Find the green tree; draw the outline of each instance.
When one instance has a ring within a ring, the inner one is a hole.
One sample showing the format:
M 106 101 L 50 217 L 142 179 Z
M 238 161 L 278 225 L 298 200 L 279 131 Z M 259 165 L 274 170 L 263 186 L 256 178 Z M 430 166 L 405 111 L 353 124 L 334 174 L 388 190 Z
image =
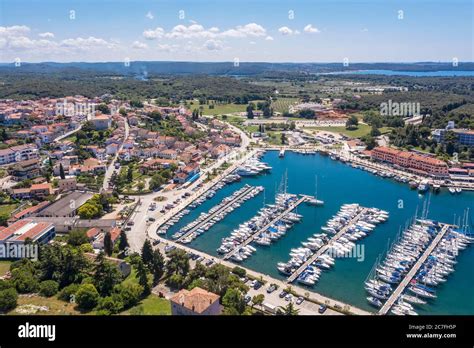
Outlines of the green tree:
M 52 280 L 48 280 L 41 282 L 39 285 L 39 292 L 42 296 L 46 297 L 50 297 L 55 295 L 58 291 L 59 287 L 59 285 L 56 281 Z
M 0 293 L 0 312 L 7 312 L 15 308 L 17 305 L 18 294 L 14 288 L 7 288 L 9 289 L 1 290 Z
M 252 119 L 254 118 L 253 109 L 251 105 L 248 105 L 246 109 L 247 113 L 247 117 L 248 119 Z
M 101 298 L 99 300 L 97 307 L 98 313 L 105 315 L 116 314 L 123 310 L 124 306 L 124 305 L 120 296 L 121 295 L 114 294 L 113 295 Z
M 261 306 L 263 303 L 265 299 L 265 298 L 264 294 L 260 294 L 253 296 L 252 301 L 252 309 L 255 306 Z
M 59 293 L 57 298 L 63 301 L 70 302 L 75 296 L 79 288 L 79 284 L 70 284 L 62 289 Z
M 358 124 L 358 118 L 354 115 L 352 115 L 347 119 L 346 124 L 346 129 L 352 129 L 357 128 Z
M 129 246 L 129 245 L 128 241 L 127 236 L 124 230 L 121 230 L 119 240 L 119 250 L 121 251 L 125 251 Z
M 76 301 L 79 308 L 85 310 L 90 310 L 97 306 L 100 296 L 97 290 L 93 284 L 82 284 L 79 288 L 76 294 Z
M 114 246 L 111 238 L 111 234 L 108 230 L 105 234 L 104 239 L 104 251 L 108 257 L 109 256 L 112 255 Z
M 64 169 L 62 163 L 60 163 L 59 171 L 60 173 L 60 177 L 61 179 L 65 179 L 65 174 Z
M 165 263 L 164 258 L 160 251 L 157 249 L 153 251 L 153 257 L 152 261 L 150 265 L 150 270 L 153 275 L 153 284 L 157 284 L 161 277 L 163 276 Z
M 148 273 L 146 268 L 142 260 L 139 260 L 138 263 L 137 271 L 137 275 L 139 282 L 140 285 L 143 289 L 142 296 L 148 296 L 151 292 L 151 290 L 148 278 Z
M 222 300 L 222 303 L 224 307 L 224 313 L 232 315 L 240 315 L 244 313 L 246 306 L 245 302 L 244 297 L 240 291 L 240 290 L 233 288 L 228 288 Z
M 170 275 L 175 274 L 179 274 L 183 276 L 186 276 L 190 268 L 189 261 L 189 257 L 185 251 L 181 249 L 173 249 L 168 255 L 168 260 L 166 264 L 167 273 Z
M 95 261 L 93 280 L 93 282 L 96 288 L 101 295 L 101 296 L 105 296 L 109 295 L 114 287 L 122 281 L 122 275 L 116 266 L 116 265 L 108 261 L 107 260 L 103 252 L 100 252 Z
M 133 181 L 133 170 L 132 166 L 128 166 L 127 169 L 127 181 L 128 183 L 132 183 Z
M 113 293 L 118 294 L 121 298 L 124 308 L 127 309 L 134 306 L 138 304 L 141 296 L 144 290 L 142 286 L 134 283 L 122 283 L 124 284 L 119 284 L 114 287 Z
M 88 239 L 86 233 L 86 231 L 82 230 L 73 230 L 68 234 L 67 239 L 67 243 L 70 245 L 75 246 L 79 246 L 83 244 L 88 243 Z
M 299 309 L 296 309 L 291 301 L 287 306 L 280 306 L 277 311 L 278 314 L 283 315 L 290 316 L 294 316 L 299 314 Z
M 146 239 L 143 245 L 141 252 L 143 262 L 146 266 L 150 267 L 152 263 L 153 259 L 153 249 L 151 243 L 149 239 Z

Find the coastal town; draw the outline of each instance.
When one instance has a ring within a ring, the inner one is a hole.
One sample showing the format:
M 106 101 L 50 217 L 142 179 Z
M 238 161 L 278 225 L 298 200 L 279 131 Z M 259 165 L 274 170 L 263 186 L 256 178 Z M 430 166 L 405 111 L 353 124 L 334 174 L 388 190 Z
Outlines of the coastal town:
M 171 260 L 189 263 L 192 272 L 205 272 L 202 268 L 223 267 L 240 276 L 243 305 L 265 314 L 275 314 L 279 311 L 311 315 L 330 314 L 369 314 L 369 311 L 290 283 L 296 279 L 309 287 L 319 278 L 308 274 L 312 262 L 334 262 L 334 258 L 325 259 L 321 245 L 330 245 L 337 240 L 346 240 L 340 233 L 329 243 L 316 234 L 309 245 L 322 249 L 311 259 L 306 248 L 295 250 L 292 255 L 307 260 L 295 274 L 289 282 L 243 266 L 239 263 L 257 250 L 249 242 L 270 245 L 273 235 L 265 236 L 266 229 L 284 221 L 282 233 L 302 217 L 292 212 L 300 202 L 323 202 L 306 195 L 293 206 L 289 195 L 281 204 L 285 212 L 256 233 L 243 244 L 235 244 L 240 237 L 232 237 L 231 247 L 223 247 L 224 258 L 185 246 L 234 210 L 263 190 L 251 191 L 252 186 L 245 186 L 221 203 L 178 232 L 170 233 L 174 225 L 224 187 L 272 169 L 259 159 L 266 153 L 276 152 L 281 159 L 290 153 L 302 156 L 323 156 L 392 181 L 397 181 L 424 195 L 447 190 L 452 195 L 474 190 L 474 163 L 454 159 L 446 161 L 426 152 L 401 150 L 389 145 L 370 147 L 359 139 L 336 131 L 343 127 L 349 129 L 349 116 L 335 106 L 343 101 L 323 100 L 322 104 L 310 103 L 290 105 L 291 112 L 307 112 L 314 116 L 313 120 L 275 116 L 269 119 L 256 111 L 236 112 L 225 115 L 209 115 L 187 103 L 171 106 L 158 106 L 153 100 L 137 101 L 120 101 L 108 95 L 90 99 L 82 96 L 19 101 L 7 99 L 0 101 L 0 117 L 4 145 L 0 152 L 2 196 L 2 206 L 9 210 L 3 213 L 0 241 L 6 244 L 36 243 L 40 245 L 72 242 L 71 238 L 79 239 L 83 250 L 92 258 L 104 252 L 109 260 L 118 265 L 124 277 L 131 277 L 130 271 L 138 266 L 131 256 L 148 251 L 162 267 L 158 274 L 165 275 L 166 264 Z M 220 314 L 223 310 L 220 296 L 200 287 L 188 291 L 176 273 L 154 281 L 149 293 L 170 303 L 172 314 Z M 470 146 L 474 143 L 473 130 L 455 129 L 452 122 L 443 130 L 433 131 L 432 137 L 440 144 L 446 131 L 454 131 L 460 144 Z M 270 141 L 266 129 L 282 126 L 280 145 Z M 3 280 L 15 279 L 15 272 L 5 272 Z M 30 306 L 32 312 L 41 311 L 41 307 Z M 387 143 L 382 134 L 376 142 Z M 237 310 L 224 304 L 224 311 Z

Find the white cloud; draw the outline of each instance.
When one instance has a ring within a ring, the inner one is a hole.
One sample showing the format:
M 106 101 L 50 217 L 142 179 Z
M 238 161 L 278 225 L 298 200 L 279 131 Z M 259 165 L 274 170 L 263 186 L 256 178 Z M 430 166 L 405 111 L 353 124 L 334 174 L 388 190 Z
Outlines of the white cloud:
M 254 23 L 250 23 L 243 26 L 238 26 L 234 29 L 230 29 L 221 33 L 221 36 L 226 37 L 247 37 L 249 36 L 254 37 L 258 37 L 265 36 L 266 34 L 266 30 L 261 25 Z
M 308 33 L 320 33 L 320 30 L 317 28 L 312 26 L 312 24 L 309 24 L 304 27 L 304 31 Z
M 236 27 L 223 31 L 216 27 L 212 27 L 208 29 L 201 25 L 195 22 L 187 26 L 182 24 L 177 25 L 167 32 L 162 28 L 151 29 L 143 31 L 143 36 L 147 39 L 156 39 L 164 37 L 171 39 L 211 39 L 234 38 L 257 37 L 261 37 L 266 35 L 266 29 L 260 25 L 255 23 L 249 23 L 245 25 Z
M 151 11 L 147 11 L 149 12 L 144 16 L 147 18 L 151 20 L 155 19 L 154 18 L 153 13 L 152 15 Z
M 44 38 L 53 38 L 56 36 L 53 33 L 49 32 L 44 32 L 46 33 L 42 33 L 38 34 L 39 37 Z
M 272 36 L 268 36 L 264 39 L 268 41 L 273 41 L 274 40 Z
M 363 32 L 367 32 L 370 30 L 368 28 L 364 28 L 360 31 Z
M 6 27 L 0 26 L 0 37 L 6 38 L 9 37 L 14 37 L 27 35 L 30 31 L 29 27 L 23 25 L 19 26 L 20 25 L 16 25 L 14 26 Z
M 81 49 L 88 49 L 102 47 L 113 48 L 117 45 L 114 43 L 112 43 L 100 38 L 96 38 L 91 36 L 87 38 L 83 38 L 79 37 L 78 38 L 62 40 L 60 43 L 60 46 Z
M 223 48 L 222 42 L 218 40 L 210 39 L 205 42 L 203 46 L 205 48 L 208 50 L 213 51 L 222 50 Z
M 254 45 L 257 43 L 254 41 L 250 41 L 249 44 Z
M 290 35 L 294 34 L 294 31 L 291 29 L 285 26 L 281 27 L 278 30 L 279 33 L 286 36 L 286 35 Z
M 179 47 L 178 45 L 160 44 L 157 45 L 158 50 L 163 51 L 172 52 L 176 51 Z
M 164 29 L 160 27 L 157 27 L 157 28 L 144 31 L 143 34 L 144 38 L 148 40 L 154 40 L 163 37 L 165 33 Z
M 132 45 L 132 48 L 139 49 L 147 49 L 148 47 L 148 45 L 144 43 L 142 43 L 138 41 L 134 41 Z

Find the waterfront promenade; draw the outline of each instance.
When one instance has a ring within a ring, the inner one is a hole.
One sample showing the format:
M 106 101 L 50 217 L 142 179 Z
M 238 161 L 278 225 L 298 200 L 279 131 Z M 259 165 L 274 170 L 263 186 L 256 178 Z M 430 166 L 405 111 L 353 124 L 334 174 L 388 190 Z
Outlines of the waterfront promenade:
M 315 253 L 292 274 L 288 277 L 287 282 L 290 283 L 294 282 L 300 274 L 320 256 L 336 241 L 348 230 L 348 228 L 358 221 L 363 214 L 367 211 L 367 208 L 363 208 L 360 213 L 355 216 L 347 225 L 334 235 L 328 243 L 324 245 Z
M 291 292 L 295 295 L 304 297 L 308 300 L 304 302 L 314 302 L 327 305 L 328 309 L 324 314 L 333 315 L 341 314 L 339 311 L 346 309 L 345 313 L 359 315 L 374 315 L 372 313 L 345 303 L 298 286 L 292 285 L 291 287 L 283 281 L 277 279 L 270 276 L 239 265 L 239 267 L 245 269 L 247 274 L 251 277 L 265 282 L 266 286 L 270 284 L 276 284 L 278 287 L 278 292 L 285 289 L 291 288 Z M 237 266 L 233 263 L 186 246 L 176 242 L 168 240 L 160 236 L 153 236 L 149 235 L 150 240 L 158 240 L 161 242 L 154 248 L 159 248 L 163 251 L 165 245 L 172 245 L 189 253 L 193 253 L 223 265 L 231 269 Z M 300 312 L 303 315 L 318 315 L 317 308 L 307 309 Z M 266 293 L 265 288 L 263 286 L 259 289 L 266 299 L 271 296 Z M 281 299 L 279 299 L 280 303 L 273 303 L 276 304 L 287 305 L 288 303 Z M 333 308 L 338 308 L 338 310 L 334 310 Z
M 451 225 L 445 224 L 441 230 L 432 241 L 428 248 L 425 251 L 394 291 L 381 308 L 378 313 L 380 315 L 384 315 L 388 313 L 388 312 L 416 274 L 420 268 L 436 247 L 444 236 Z
M 224 256 L 223 259 L 226 260 L 233 256 L 241 247 L 244 247 L 254 240 L 258 235 L 264 231 L 265 231 L 276 222 L 293 210 L 299 205 L 303 202 L 307 200 L 307 196 L 306 196 L 299 198 L 295 203 L 290 205 L 286 210 L 279 214 L 273 219 L 268 223 L 254 233 L 249 237 L 241 244 L 237 246 L 231 251 Z

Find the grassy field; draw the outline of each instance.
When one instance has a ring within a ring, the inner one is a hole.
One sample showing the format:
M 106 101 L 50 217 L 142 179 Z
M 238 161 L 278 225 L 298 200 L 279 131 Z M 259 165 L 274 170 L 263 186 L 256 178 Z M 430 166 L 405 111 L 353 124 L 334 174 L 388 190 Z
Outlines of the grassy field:
M 153 294 L 144 299 L 138 305 L 129 309 L 121 314 L 126 315 L 171 315 L 171 304 L 169 300 L 161 298 Z
M 275 112 L 283 113 L 288 111 L 290 105 L 295 104 L 297 103 L 299 99 L 297 98 L 279 98 L 275 101 L 271 103 L 273 104 L 271 105 Z
M 28 310 L 33 310 L 29 314 L 42 315 L 80 315 L 81 313 L 75 309 L 75 304 L 67 302 L 62 301 L 54 297 L 47 298 L 39 296 L 19 296 L 18 301 L 18 306 L 12 311 L 7 314 L 12 315 L 22 315 L 22 309 Z M 38 310 L 34 310 L 34 306 L 41 307 L 46 307 L 49 309 L 45 311 Z M 30 309 L 30 305 L 33 308 Z
M 214 115 L 229 114 L 237 112 L 245 112 L 248 104 L 241 104 L 229 103 L 225 104 L 215 103 L 214 105 L 210 100 L 209 104 L 199 105 L 198 101 L 188 101 L 188 103 L 193 102 L 193 105 L 189 105 L 190 110 L 198 109 L 202 106 L 202 111 L 204 115 Z M 208 107 L 212 104 L 215 108 L 211 109 Z M 259 101 L 251 101 L 256 104 Z
M 13 204 L 3 204 L 1 205 L 0 206 L 0 215 L 7 214 L 5 215 L 10 215 L 12 211 L 14 211 L 17 207 L 19 205 Z
M 8 270 L 9 272 L 11 261 L 0 261 L 0 276 L 1 276 L 5 275 Z
M 364 136 L 370 133 L 371 129 L 371 126 L 364 124 L 359 124 L 357 128 L 358 129 L 350 130 L 346 129 L 345 126 L 335 127 L 308 127 L 304 129 L 306 129 L 319 130 L 331 132 L 344 134 L 344 135 L 355 138 L 359 138 Z M 379 129 L 382 134 L 390 132 L 390 128 L 384 127 Z

